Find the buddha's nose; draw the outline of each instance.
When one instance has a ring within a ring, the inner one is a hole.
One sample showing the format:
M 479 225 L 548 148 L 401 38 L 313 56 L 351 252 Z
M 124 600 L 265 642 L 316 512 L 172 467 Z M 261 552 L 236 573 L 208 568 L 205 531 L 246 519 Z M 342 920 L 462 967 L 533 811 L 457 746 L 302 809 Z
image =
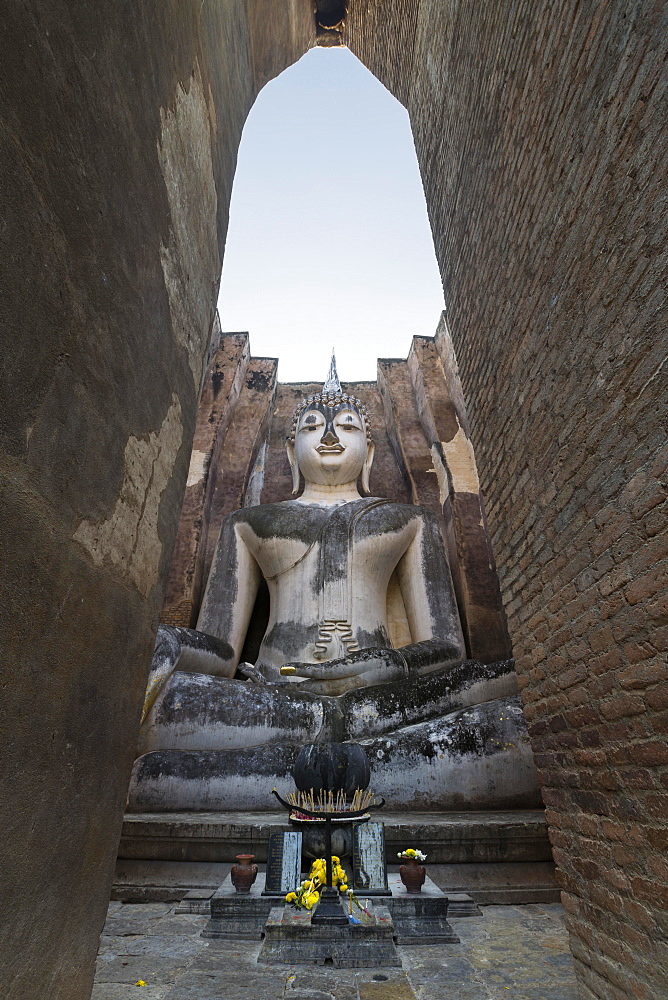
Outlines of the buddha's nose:
M 331 427 L 328 427 L 325 433 L 321 439 L 321 444 L 328 446 L 332 446 L 338 444 L 339 440 L 337 436 Z

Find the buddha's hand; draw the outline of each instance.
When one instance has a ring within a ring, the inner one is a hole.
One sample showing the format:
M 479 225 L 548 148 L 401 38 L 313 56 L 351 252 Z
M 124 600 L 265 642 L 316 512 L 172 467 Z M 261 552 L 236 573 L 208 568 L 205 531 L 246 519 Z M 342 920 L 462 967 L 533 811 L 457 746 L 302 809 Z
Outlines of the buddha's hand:
M 241 662 L 238 666 L 237 673 L 240 677 L 250 683 L 262 686 L 286 686 L 289 682 L 289 678 L 281 676 L 279 668 L 271 665 L 265 665 L 259 666 L 251 664 L 247 662 Z
M 281 674 L 305 679 L 300 683 L 300 688 L 316 694 L 337 696 L 354 689 L 407 677 L 409 671 L 406 661 L 400 650 L 390 649 L 369 648 L 350 654 L 345 657 L 320 664 L 302 663 L 289 663 L 281 667 Z

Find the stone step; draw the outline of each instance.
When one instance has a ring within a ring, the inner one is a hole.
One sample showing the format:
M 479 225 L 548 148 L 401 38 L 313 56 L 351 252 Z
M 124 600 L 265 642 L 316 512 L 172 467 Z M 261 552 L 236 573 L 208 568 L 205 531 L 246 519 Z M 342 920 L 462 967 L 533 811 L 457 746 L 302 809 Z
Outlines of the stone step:
M 528 810 L 498 813 L 396 814 L 383 814 L 389 864 L 391 868 L 399 850 L 414 844 L 427 853 L 429 874 L 451 899 L 451 916 L 457 915 L 457 894 L 466 893 L 478 904 L 505 903 L 547 903 L 560 901 L 560 892 L 555 880 L 543 811 Z M 128 902 L 182 900 L 187 892 L 214 892 L 224 881 L 237 853 L 254 853 L 260 863 L 266 859 L 266 846 L 269 833 L 289 828 L 282 813 L 200 813 L 164 814 L 128 814 L 125 819 L 112 898 Z M 208 908 L 203 898 L 203 912 Z
M 498 863 L 477 863 L 428 866 L 429 875 L 450 899 L 450 916 L 455 917 L 458 913 L 455 901 L 458 893 L 464 893 L 478 905 L 545 903 L 561 903 L 561 893 L 555 877 L 555 866 L 553 862 L 502 862 Z
M 553 862 L 518 862 L 477 864 L 428 865 L 429 876 L 449 898 L 449 914 L 452 918 L 474 915 L 479 905 L 498 904 L 560 903 L 560 891 L 555 879 Z M 185 908 L 182 912 L 208 914 L 210 899 L 229 874 L 232 865 L 194 862 L 118 860 L 111 899 L 126 902 L 182 902 Z M 390 866 L 391 874 L 397 866 Z
M 537 862 L 552 861 L 544 812 L 538 809 L 496 812 L 404 813 L 384 812 L 376 817 L 384 822 L 388 859 L 391 863 L 399 851 L 414 845 L 427 853 L 430 864 Z M 291 829 L 284 813 L 274 812 L 242 813 L 234 812 L 184 813 L 127 813 L 124 819 L 118 857 L 122 860 L 137 860 L 220 863 L 233 861 L 238 853 L 253 853 L 258 862 L 266 861 L 267 842 L 271 832 Z

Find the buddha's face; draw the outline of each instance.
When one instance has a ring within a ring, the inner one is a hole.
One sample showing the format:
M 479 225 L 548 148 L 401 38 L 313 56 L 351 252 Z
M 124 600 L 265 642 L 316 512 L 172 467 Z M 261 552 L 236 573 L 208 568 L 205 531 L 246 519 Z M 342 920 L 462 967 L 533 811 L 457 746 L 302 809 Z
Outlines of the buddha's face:
M 326 486 L 340 485 L 357 481 L 367 457 L 368 447 L 363 419 L 356 410 L 346 405 L 333 408 L 320 404 L 315 404 L 301 415 L 296 431 L 294 446 L 295 460 L 306 482 Z

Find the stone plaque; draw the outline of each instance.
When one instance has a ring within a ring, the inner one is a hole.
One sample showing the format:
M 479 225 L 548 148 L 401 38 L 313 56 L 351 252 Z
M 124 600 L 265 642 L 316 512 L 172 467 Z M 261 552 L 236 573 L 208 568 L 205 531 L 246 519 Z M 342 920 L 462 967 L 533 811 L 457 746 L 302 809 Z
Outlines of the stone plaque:
M 271 834 L 269 838 L 266 873 L 266 885 L 261 895 L 282 896 L 298 887 L 301 881 L 302 832 L 277 832 Z
M 355 893 L 380 896 L 392 896 L 388 885 L 384 830 L 383 824 L 379 822 L 353 823 L 353 888 Z

